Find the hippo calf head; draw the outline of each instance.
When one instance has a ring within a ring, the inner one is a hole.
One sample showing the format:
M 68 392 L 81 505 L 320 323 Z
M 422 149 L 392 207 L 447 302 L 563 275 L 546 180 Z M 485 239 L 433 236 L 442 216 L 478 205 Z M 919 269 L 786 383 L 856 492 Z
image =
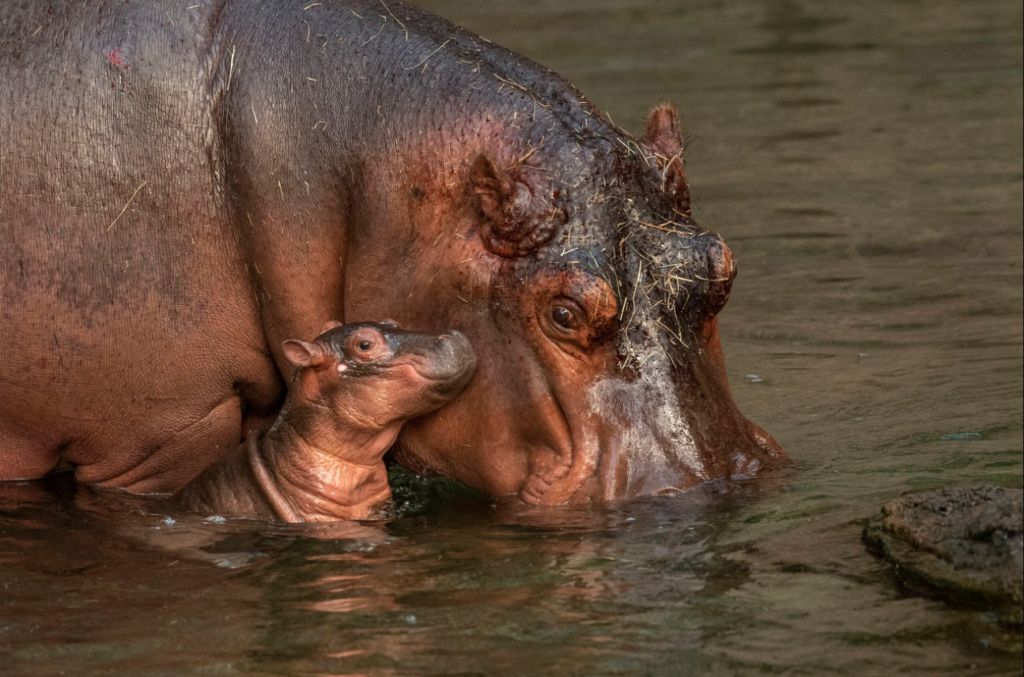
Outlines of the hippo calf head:
M 386 183 L 403 186 L 409 197 L 389 206 L 389 220 L 404 220 L 409 237 L 375 242 L 399 262 L 400 278 L 385 293 L 358 282 L 380 276 L 379 270 L 351 268 L 346 310 L 360 316 L 386 312 L 415 327 L 457 326 L 469 336 L 480 357 L 476 376 L 465 392 L 442 412 L 411 422 L 400 438 L 396 458 L 412 468 L 446 474 L 496 495 L 516 495 L 528 503 L 545 504 L 599 500 L 682 489 L 708 479 L 749 474 L 782 452 L 773 439 L 742 416 L 733 402 L 726 378 L 716 319 L 728 298 L 737 267 L 723 239 L 693 224 L 677 116 L 671 107 L 655 109 L 642 140 L 627 136 L 585 105 L 572 111 L 534 113 L 533 123 L 511 135 L 505 124 L 484 116 L 457 140 L 446 139 L 443 158 L 424 156 Z
M 319 404 L 317 415 L 331 412 L 321 424 L 332 423 L 340 430 L 384 430 L 401 425 L 404 421 L 438 409 L 458 394 L 471 378 L 476 364 L 475 354 L 468 340 L 458 331 L 437 335 L 406 331 L 392 321 L 345 324 L 329 320 L 315 341 L 287 340 L 283 346 L 284 356 L 300 372 L 293 384 L 292 392 L 298 391 L 297 399 Z

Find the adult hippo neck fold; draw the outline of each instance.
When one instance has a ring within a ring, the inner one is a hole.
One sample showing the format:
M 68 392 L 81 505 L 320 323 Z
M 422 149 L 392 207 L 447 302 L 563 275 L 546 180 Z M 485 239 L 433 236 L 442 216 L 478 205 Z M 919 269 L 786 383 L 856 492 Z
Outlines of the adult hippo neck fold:
M 490 492 L 547 504 L 654 493 L 720 477 L 748 474 L 783 453 L 768 435 L 742 418 L 729 395 L 715 319 L 728 297 L 736 266 L 721 238 L 694 225 L 675 110 L 658 107 L 639 140 L 618 129 L 565 81 L 540 66 L 422 11 L 390 0 L 319 4 L 225 1 L 212 8 L 192 6 L 168 28 L 160 3 L 57 8 L 18 7 L 2 23 L 1 75 L 24 95 L 4 103 L 13 113 L 0 121 L 5 200 L 0 280 L 15 335 L 3 365 L 37 364 L 30 381 L 0 379 L 0 478 L 39 476 L 65 458 L 85 481 L 137 491 L 173 491 L 275 414 L 291 369 L 279 346 L 290 336 L 311 335 L 326 319 L 369 320 L 391 317 L 422 332 L 455 327 L 467 335 L 480 356 L 476 375 L 466 391 L 440 412 L 408 424 L 398 442 L 397 459 L 415 468 L 440 472 Z M 116 162 L 100 172 L 94 158 L 59 148 L 52 157 L 39 152 L 53 136 L 72 139 L 71 148 L 117 148 Z M 47 317 L 62 318 L 56 360 L 49 360 Z M 48 59 L 80 64 L 78 81 L 46 65 Z M 34 225 L 45 221 L 60 233 L 55 242 Z M 25 38 L 45 23 L 40 47 Z

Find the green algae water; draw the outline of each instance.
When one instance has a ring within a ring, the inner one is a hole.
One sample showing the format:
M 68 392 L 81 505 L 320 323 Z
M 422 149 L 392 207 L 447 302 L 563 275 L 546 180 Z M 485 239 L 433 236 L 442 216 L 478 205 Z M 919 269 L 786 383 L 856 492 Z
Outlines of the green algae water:
M 1016 0 L 865 2 L 778 0 L 520 0 L 514 3 L 426 0 L 418 3 L 565 74 L 624 127 L 639 132 L 649 106 L 668 99 L 679 104 L 688 136 L 688 166 L 700 224 L 723 234 L 737 255 L 740 273 L 721 323 L 733 390 L 742 411 L 776 436 L 793 458 L 791 466 L 760 481 L 591 509 L 519 512 L 440 483 L 399 476 L 401 515 L 385 525 L 281 529 L 170 513 L 155 504 L 98 495 L 62 479 L 0 487 L 0 673 L 22 675 L 82 674 L 409 675 L 434 674 L 672 675 L 684 674 L 1021 675 L 1021 635 L 984 614 L 905 593 L 859 542 L 861 524 L 885 501 L 911 489 L 980 483 L 1022 486 L 1022 437 L 1022 8 Z

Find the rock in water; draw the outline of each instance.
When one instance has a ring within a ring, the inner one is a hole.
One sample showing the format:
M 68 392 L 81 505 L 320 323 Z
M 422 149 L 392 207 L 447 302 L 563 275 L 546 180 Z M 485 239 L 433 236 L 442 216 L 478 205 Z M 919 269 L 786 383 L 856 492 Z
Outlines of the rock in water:
M 942 489 L 904 495 L 883 506 L 881 514 L 870 521 L 863 531 L 863 540 L 870 550 L 893 564 L 896 575 L 903 584 L 912 590 L 936 594 L 954 601 L 994 611 L 1003 623 L 1024 624 L 1024 511 L 1024 491 L 985 486 L 972 488 Z

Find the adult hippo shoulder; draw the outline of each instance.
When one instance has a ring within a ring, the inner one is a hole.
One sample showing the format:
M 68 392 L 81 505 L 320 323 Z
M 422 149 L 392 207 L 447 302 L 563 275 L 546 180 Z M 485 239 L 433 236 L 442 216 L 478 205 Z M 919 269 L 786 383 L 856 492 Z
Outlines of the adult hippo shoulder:
M 407 425 L 396 447 L 396 458 L 413 468 L 443 473 L 489 492 L 541 504 L 604 499 L 684 488 L 711 478 L 747 474 L 783 453 L 770 437 L 739 414 L 728 389 L 716 323 L 736 271 L 724 241 L 692 223 L 677 117 L 671 108 L 655 109 L 642 140 L 621 131 L 558 75 L 427 13 L 391 0 L 310 3 L 291 1 L 100 2 L 16 3 L 0 15 L 0 294 L 0 479 L 33 478 L 69 463 L 83 482 L 146 493 L 174 491 L 277 414 L 291 367 L 279 348 L 286 337 L 312 335 L 325 320 L 391 317 L 424 332 L 458 327 L 479 351 L 478 373 L 466 391 L 446 409 Z

